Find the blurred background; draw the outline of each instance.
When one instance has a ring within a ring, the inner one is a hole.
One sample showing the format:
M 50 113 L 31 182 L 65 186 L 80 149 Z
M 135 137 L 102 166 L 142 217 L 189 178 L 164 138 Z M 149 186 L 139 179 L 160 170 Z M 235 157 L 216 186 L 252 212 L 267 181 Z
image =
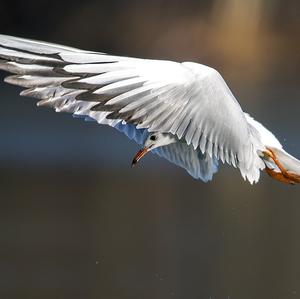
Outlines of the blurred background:
M 153 155 L 149 155 L 136 169 L 130 169 L 130 162 L 138 146 L 113 129 L 73 119 L 70 115 L 58 114 L 46 109 L 37 109 L 34 100 L 19 97 L 20 89 L 1 82 L 0 87 L 0 298 L 80 298 L 131 299 L 196 298 L 207 299 L 300 298 L 300 187 L 283 185 L 263 174 L 259 184 L 252 186 L 243 181 L 237 170 L 224 166 L 211 183 L 205 184 L 192 178 L 184 171 Z M 298 0 L 257 0 L 133 1 L 109 0 L 87 1 L 29 1 L 1 1 L 0 22 L 1 33 L 55 42 L 85 49 L 130 56 L 198 62 L 212 66 L 220 71 L 244 109 L 274 132 L 288 151 L 300 158 L 299 122 L 300 104 L 300 5 Z

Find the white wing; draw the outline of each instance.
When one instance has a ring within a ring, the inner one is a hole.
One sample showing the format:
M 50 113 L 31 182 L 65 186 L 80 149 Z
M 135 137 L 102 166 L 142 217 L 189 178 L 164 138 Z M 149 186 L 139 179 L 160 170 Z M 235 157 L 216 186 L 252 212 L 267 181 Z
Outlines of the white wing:
M 154 149 L 154 153 L 156 153 L 160 156 L 166 159 L 172 163 L 185 169 L 186 169 L 189 174 L 196 179 L 200 179 L 205 182 L 212 180 L 213 176 L 218 170 L 218 163 L 217 159 L 208 155 L 208 153 L 202 153 L 200 149 L 193 150 L 193 147 L 189 146 L 185 143 L 174 143 L 169 145 L 160 147 Z
M 6 78 L 6 82 L 28 88 L 21 94 L 42 99 L 38 104 L 52 107 L 59 111 L 70 112 L 76 115 L 84 115 L 94 119 L 100 123 L 115 126 L 122 121 L 129 124 L 133 124 L 137 129 L 144 128 L 150 131 L 168 132 L 177 136 L 195 149 L 199 149 L 213 158 L 219 159 L 240 168 L 241 174 L 251 182 L 259 180 L 259 170 L 265 166 L 256 153 L 261 145 L 249 127 L 243 112 L 220 74 L 212 68 L 199 64 L 189 62 L 179 63 L 168 61 L 149 60 L 107 55 L 100 53 L 83 51 L 76 49 L 40 42 L 0 35 L 0 68 L 16 74 Z

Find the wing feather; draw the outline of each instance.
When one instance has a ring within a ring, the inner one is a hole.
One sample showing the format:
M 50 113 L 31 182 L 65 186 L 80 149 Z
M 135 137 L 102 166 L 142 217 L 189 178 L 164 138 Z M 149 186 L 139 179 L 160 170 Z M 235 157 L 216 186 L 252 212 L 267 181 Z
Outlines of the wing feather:
M 6 78 L 6 82 L 28 88 L 21 94 L 41 99 L 38 105 L 46 105 L 54 108 L 58 111 L 68 112 L 94 119 L 100 123 L 115 126 L 120 123 L 132 124 L 137 129 L 145 129 L 149 132 L 158 131 L 175 135 L 185 143 L 187 147 L 206 155 L 213 159 L 219 159 L 239 168 L 243 176 L 251 182 L 259 180 L 259 169 L 265 167 L 257 154 L 257 150 L 262 146 L 255 138 L 250 129 L 242 109 L 221 76 L 216 70 L 200 64 L 188 62 L 180 63 L 168 61 L 149 60 L 108 55 L 101 53 L 84 51 L 68 47 L 41 42 L 0 35 L 0 68 L 15 75 Z M 179 156 L 176 151 L 175 156 L 181 161 Z
M 175 143 L 155 149 L 154 152 L 155 153 L 171 162 L 180 167 L 186 169 L 189 174 L 196 179 L 200 179 L 205 182 L 212 180 L 213 175 L 217 172 L 218 168 L 218 162 L 216 158 L 210 157 L 207 153 L 203 154 L 199 149 L 195 150 L 190 146 L 185 143 Z

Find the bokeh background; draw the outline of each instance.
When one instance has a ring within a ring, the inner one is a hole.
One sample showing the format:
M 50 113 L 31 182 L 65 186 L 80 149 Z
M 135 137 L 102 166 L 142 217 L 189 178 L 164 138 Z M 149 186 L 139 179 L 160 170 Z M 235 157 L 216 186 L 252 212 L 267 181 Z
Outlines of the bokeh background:
M 0 83 L 0 298 L 54 298 L 157 299 L 174 298 L 209 299 L 300 298 L 300 186 L 289 186 L 278 183 L 264 174 L 259 184 L 252 186 L 242 180 L 237 170 L 224 166 L 211 183 L 205 184 L 190 177 L 184 171 L 153 155 L 149 155 L 136 169 L 130 169 L 131 158 L 139 147 L 112 129 L 72 119 L 70 115 L 58 114 L 46 109 L 37 109 L 33 100 L 19 97 L 19 88 Z M 96 1 L 32 1 L 2 0 L 0 14 L 0 27 L 2 33 L 56 42 L 86 49 L 130 56 L 200 62 L 214 67 L 221 72 L 244 109 L 274 132 L 288 151 L 300 158 L 299 124 L 300 104 L 300 5 L 298 0 L 263 0 L 133 1 L 100 0 Z

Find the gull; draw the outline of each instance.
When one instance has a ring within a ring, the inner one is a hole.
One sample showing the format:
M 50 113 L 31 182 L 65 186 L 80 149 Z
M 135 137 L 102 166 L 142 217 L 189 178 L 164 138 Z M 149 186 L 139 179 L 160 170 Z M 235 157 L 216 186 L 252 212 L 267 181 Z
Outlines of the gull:
M 286 152 L 276 137 L 265 127 L 243 111 L 222 77 L 214 68 L 193 62 L 178 62 L 125 57 L 90 51 L 39 41 L 4 35 L 0 35 L 0 69 L 14 74 L 5 78 L 5 82 L 24 87 L 20 95 L 39 99 L 37 106 L 46 106 L 54 108 L 56 112 L 67 112 L 79 117 L 113 127 L 122 132 L 143 147 L 132 160 L 132 167 L 150 151 L 183 168 L 193 177 L 205 182 L 210 181 L 218 169 L 219 161 L 238 168 L 243 178 L 252 184 L 259 181 L 261 171 L 265 170 L 271 177 L 285 183 L 291 184 L 300 183 L 300 161 Z

